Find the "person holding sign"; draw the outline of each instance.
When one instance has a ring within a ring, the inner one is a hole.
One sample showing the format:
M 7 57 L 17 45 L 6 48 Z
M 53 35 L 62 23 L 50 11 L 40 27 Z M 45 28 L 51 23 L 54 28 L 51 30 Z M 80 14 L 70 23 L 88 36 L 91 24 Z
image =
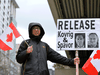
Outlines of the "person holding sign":
M 76 33 L 75 36 L 75 48 L 85 48 L 85 36 L 84 38 L 85 34 L 83 33 Z
M 99 40 L 98 37 L 96 33 L 90 33 L 89 36 L 88 48 L 98 48 L 99 42 L 98 44 Z
M 28 32 L 29 30 L 29 35 L 30 39 L 24 40 L 21 44 L 18 50 L 18 52 L 16 56 L 16 59 L 18 63 L 22 63 L 21 71 L 21 75 L 50 75 L 48 70 L 47 61 L 48 60 L 52 61 L 53 62 L 61 64 L 71 66 L 75 66 L 73 65 L 80 61 L 78 57 L 73 59 L 70 59 L 63 56 L 58 53 L 54 50 L 46 43 L 41 41 L 41 39 L 45 33 L 45 32 L 42 26 L 40 25 L 42 24 L 36 23 L 30 23 L 29 25 Z M 26 43 L 27 41 L 28 45 Z

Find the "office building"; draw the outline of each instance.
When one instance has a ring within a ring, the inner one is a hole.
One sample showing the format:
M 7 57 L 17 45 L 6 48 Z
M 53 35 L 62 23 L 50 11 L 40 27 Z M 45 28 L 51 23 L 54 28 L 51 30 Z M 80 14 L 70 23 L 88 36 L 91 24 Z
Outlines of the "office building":
M 4 32 L 11 22 L 13 22 L 15 26 L 17 26 L 16 17 L 16 8 L 20 8 L 19 7 L 15 0 L 0 0 L 0 35 Z M 15 45 L 16 41 L 15 39 L 13 45 L 14 43 L 14 49 L 13 50 L 5 51 L 4 51 L 0 49 L 0 74 L 3 75 L 18 75 L 17 68 L 18 70 L 18 66 L 15 62 L 15 58 L 16 52 L 15 54 L 16 43 Z

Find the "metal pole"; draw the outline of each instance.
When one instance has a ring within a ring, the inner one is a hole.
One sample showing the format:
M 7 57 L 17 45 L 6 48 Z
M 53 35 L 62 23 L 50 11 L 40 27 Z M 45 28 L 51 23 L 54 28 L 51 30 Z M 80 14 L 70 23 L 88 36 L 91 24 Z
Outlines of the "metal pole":
M 77 66 L 79 66 L 77 61 L 76 63 L 76 75 L 79 75 L 79 67 Z M 76 50 L 76 57 L 78 57 L 78 50 Z

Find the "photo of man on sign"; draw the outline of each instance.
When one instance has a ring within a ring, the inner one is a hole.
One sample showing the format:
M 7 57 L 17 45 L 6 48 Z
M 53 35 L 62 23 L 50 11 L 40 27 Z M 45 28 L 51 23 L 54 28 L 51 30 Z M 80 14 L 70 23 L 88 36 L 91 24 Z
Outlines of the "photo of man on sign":
M 85 48 L 85 33 L 75 33 L 75 48 Z
M 99 39 L 97 34 L 95 33 L 90 33 L 89 35 L 88 48 L 98 48 L 99 44 Z

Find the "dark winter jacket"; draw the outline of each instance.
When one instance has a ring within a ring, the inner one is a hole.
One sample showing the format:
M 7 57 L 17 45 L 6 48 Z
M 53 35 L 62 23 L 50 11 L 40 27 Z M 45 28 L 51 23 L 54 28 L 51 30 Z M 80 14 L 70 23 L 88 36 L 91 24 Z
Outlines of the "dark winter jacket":
M 45 33 L 43 28 L 42 27 L 39 23 L 30 23 L 29 26 L 29 35 L 30 39 L 26 40 L 30 46 L 33 45 L 33 52 L 29 54 L 26 54 L 27 47 L 28 47 L 25 43 L 25 41 L 22 42 L 18 50 L 18 52 L 16 56 L 16 59 L 18 63 L 22 63 L 21 74 L 22 75 L 24 69 L 25 67 L 25 70 L 24 75 L 49 75 L 49 73 L 47 65 L 47 60 L 49 60 L 53 62 L 65 65 L 73 66 L 74 65 L 74 61 L 73 59 L 69 59 L 67 58 L 62 56 L 51 48 L 50 47 L 47 43 L 41 41 L 41 39 Z M 36 37 L 37 36 L 32 35 L 32 27 L 33 27 L 35 26 L 39 26 L 41 31 L 41 32 L 40 36 Z

